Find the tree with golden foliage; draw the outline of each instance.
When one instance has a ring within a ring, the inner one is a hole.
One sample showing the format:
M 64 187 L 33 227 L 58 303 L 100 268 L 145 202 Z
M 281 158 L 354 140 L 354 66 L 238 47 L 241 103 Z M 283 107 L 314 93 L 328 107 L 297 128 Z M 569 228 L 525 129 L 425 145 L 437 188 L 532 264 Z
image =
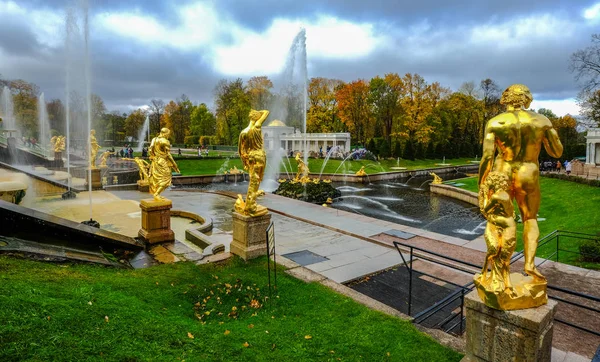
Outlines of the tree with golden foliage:
M 267 109 L 270 104 L 272 97 L 271 89 L 273 88 L 273 84 L 271 80 L 266 76 L 255 76 L 250 78 L 247 82 L 246 89 L 248 95 L 250 99 L 251 107 L 258 110 Z
M 374 129 L 373 120 L 369 98 L 369 84 L 364 80 L 360 79 L 346 84 L 337 89 L 336 96 L 338 104 L 339 113 L 341 121 L 345 124 L 354 139 L 359 143 L 363 145 L 374 135 Z
M 340 132 L 344 131 L 345 127 L 338 117 L 338 105 L 336 97 L 336 90 L 344 84 L 341 80 L 324 78 L 319 77 L 317 78 L 311 78 L 308 88 L 308 104 L 309 108 L 307 112 L 307 132 L 312 133 Z

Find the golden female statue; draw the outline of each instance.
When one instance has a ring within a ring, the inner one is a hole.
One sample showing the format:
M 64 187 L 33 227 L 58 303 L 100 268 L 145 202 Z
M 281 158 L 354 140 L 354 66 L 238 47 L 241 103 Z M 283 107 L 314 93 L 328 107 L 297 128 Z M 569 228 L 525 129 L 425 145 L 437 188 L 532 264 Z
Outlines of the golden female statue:
M 242 195 L 238 195 L 235 205 L 235 210 L 243 215 L 256 216 L 265 215 L 268 211 L 266 208 L 257 204 L 256 199 L 259 195 L 259 187 L 264 175 L 266 160 L 266 154 L 263 145 L 263 137 L 261 129 L 262 124 L 269 115 L 269 110 L 260 110 L 262 111 L 251 110 L 249 115 L 250 121 L 249 125 L 240 133 L 238 147 L 238 151 L 244 165 L 244 169 L 248 171 L 250 179 L 246 199 L 246 201 L 243 200 Z
M 149 158 L 151 161 L 149 176 L 148 180 L 150 193 L 153 194 L 155 200 L 164 200 L 164 197 L 160 196 L 160 195 L 165 189 L 171 185 L 172 178 L 171 169 L 172 167 L 176 172 L 180 172 L 170 152 L 170 143 L 168 139 L 170 132 L 168 128 L 162 128 L 158 136 L 152 139 L 149 149 Z
M 53 136 L 50 141 L 50 142 L 53 147 L 55 152 L 61 152 L 65 150 L 65 136 L 59 136 Z
M 551 157 L 558 158 L 562 155 L 563 147 L 551 122 L 541 114 L 526 110 L 533 99 L 531 92 L 526 86 L 519 84 L 509 86 L 503 93 L 500 102 L 507 107 L 507 111 L 489 120 L 485 130 L 482 158 L 479 173 L 479 189 L 484 190 L 492 188 L 486 180 L 495 171 L 507 176 L 509 186 L 506 191 L 517 203 L 524 226 L 523 235 L 525 271 L 530 277 L 524 278 L 517 274 L 510 275 L 508 291 L 502 292 L 478 282 L 478 275 L 475 281 L 480 296 L 488 306 L 499 309 L 519 309 L 539 306 L 547 302 L 546 281 L 542 274 L 536 268 L 534 262 L 539 236 L 537 217 L 541 196 L 539 184 L 539 168 L 538 159 L 542 144 Z M 507 218 L 508 211 L 486 211 L 485 204 L 498 203 L 500 195 L 496 196 L 497 201 L 493 201 L 493 196 L 480 192 L 479 196 L 483 214 L 487 216 L 488 220 L 500 217 Z M 493 287 L 502 284 L 502 276 L 495 272 Z M 498 178 L 493 188 L 494 193 L 503 188 Z
M 90 132 L 90 136 L 89 140 L 90 144 L 90 156 L 89 160 L 90 164 L 90 168 L 95 169 L 96 167 L 96 161 L 98 150 L 100 149 L 100 145 L 99 145 L 95 136 L 95 131 L 93 128 Z

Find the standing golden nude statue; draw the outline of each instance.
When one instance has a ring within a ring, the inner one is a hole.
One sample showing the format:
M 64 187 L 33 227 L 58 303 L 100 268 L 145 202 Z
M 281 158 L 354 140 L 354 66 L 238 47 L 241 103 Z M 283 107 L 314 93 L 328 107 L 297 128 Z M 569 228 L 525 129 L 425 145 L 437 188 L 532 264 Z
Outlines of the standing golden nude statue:
M 534 262 L 539 236 L 537 217 L 541 196 L 539 184 L 539 170 L 538 157 L 543 145 L 550 156 L 556 158 L 561 156 L 563 148 L 556 131 L 549 120 L 543 115 L 527 110 L 533 98 L 528 88 L 520 84 L 510 85 L 503 93 L 500 102 L 507 107 L 507 111 L 489 120 L 486 126 L 483 145 L 483 153 L 479 173 L 479 200 L 481 211 L 488 221 L 485 234 L 488 251 L 485 267 L 481 275 L 475 275 L 475 282 L 479 295 L 485 304 L 493 308 L 504 310 L 530 308 L 547 303 L 546 278 L 536 269 Z M 517 273 L 509 274 L 510 258 L 514 249 L 514 221 L 512 210 L 512 199 L 516 200 L 524 226 L 523 235 L 525 271 L 529 276 L 525 277 Z M 492 273 L 487 272 L 487 263 L 491 263 Z
M 55 152 L 61 152 L 65 150 L 65 136 L 64 136 L 58 135 L 60 136 L 53 136 L 50 140 L 50 142 L 53 147 Z
M 305 162 L 301 159 L 301 154 L 297 153 L 295 157 L 295 159 L 297 163 L 297 173 L 293 181 L 305 183 L 310 182 L 309 173 L 310 172 L 308 167 Z
M 90 132 L 89 142 L 90 148 L 90 159 L 89 157 L 90 168 L 95 169 L 96 167 L 96 161 L 98 150 L 100 149 L 100 145 L 99 145 L 95 136 L 95 131 L 93 128 Z
M 260 110 L 262 111 L 251 110 L 249 115 L 250 121 L 248 126 L 240 133 L 238 147 L 238 151 L 244 165 L 244 169 L 248 171 L 250 179 L 245 202 L 242 195 L 238 195 L 235 205 L 235 210 L 241 214 L 251 216 L 258 216 L 267 214 L 268 209 L 263 206 L 257 204 L 256 199 L 259 195 L 259 187 L 264 175 L 266 160 L 266 154 L 263 145 L 263 137 L 261 129 L 262 124 L 269 115 L 269 110 Z
M 171 169 L 172 167 L 176 172 L 180 172 L 170 152 L 170 143 L 168 139 L 170 132 L 168 128 L 162 128 L 158 136 L 152 139 L 148 152 L 151 162 L 149 176 L 148 180 L 150 193 L 153 194 L 155 200 L 164 200 L 165 198 L 160 195 L 165 189 L 171 185 L 172 178 Z M 142 169 L 140 166 L 140 173 Z

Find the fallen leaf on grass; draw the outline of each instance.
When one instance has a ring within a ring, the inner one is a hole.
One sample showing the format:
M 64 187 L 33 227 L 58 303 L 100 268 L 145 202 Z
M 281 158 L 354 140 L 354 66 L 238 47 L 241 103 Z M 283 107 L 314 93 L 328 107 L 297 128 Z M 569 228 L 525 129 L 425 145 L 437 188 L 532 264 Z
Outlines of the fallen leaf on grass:
M 224 333 L 224 335 L 229 335 L 231 332 L 228 330 L 227 329 Z
M 194 339 L 193 333 L 192 335 L 189 331 L 187 334 L 188 338 L 193 339 Z
M 305 335 L 305 337 L 304 338 L 308 340 L 308 339 L 312 339 L 312 336 L 310 335 Z
M 247 348 L 248 347 L 250 346 L 248 342 L 244 342 L 243 347 Z
M 247 325 L 249 326 L 247 327 L 251 329 L 255 327 L 254 326 L 253 324 L 249 324 L 251 325 Z
M 91 300 L 90 302 L 89 300 L 88 305 L 92 305 L 93 304 Z
M 107 322 L 108 323 L 109 322 L 109 318 L 110 317 L 106 316 L 104 318 L 106 323 Z
M 51 318 L 50 316 L 47 316 L 47 317 L 48 322 Z

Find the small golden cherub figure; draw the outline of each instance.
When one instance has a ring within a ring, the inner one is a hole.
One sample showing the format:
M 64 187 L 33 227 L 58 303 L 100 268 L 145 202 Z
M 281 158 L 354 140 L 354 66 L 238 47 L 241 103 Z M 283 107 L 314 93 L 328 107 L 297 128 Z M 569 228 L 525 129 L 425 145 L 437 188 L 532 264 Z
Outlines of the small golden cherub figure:
M 367 176 L 367 173 L 365 171 L 365 166 L 361 166 L 360 170 L 355 173 L 356 176 L 360 176 L 362 177 Z

